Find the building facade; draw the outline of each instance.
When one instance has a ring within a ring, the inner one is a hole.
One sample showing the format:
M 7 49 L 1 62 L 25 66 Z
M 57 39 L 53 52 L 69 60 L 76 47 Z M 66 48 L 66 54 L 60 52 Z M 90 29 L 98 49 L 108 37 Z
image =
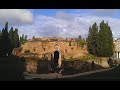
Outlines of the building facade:
M 113 58 L 120 59 L 120 38 L 116 39 L 114 39 L 113 42 L 115 47 L 114 48 L 114 53 Z

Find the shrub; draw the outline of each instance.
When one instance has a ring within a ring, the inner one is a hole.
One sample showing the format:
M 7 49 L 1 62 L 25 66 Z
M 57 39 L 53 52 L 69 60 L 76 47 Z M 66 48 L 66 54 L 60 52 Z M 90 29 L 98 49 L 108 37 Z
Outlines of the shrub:
M 86 60 L 95 60 L 96 59 L 94 55 L 90 54 L 88 54 L 83 58 Z
M 24 53 L 30 53 L 30 50 L 25 50 Z
M 79 60 L 95 60 L 97 58 L 95 56 L 91 54 L 87 54 L 87 55 L 76 58 Z

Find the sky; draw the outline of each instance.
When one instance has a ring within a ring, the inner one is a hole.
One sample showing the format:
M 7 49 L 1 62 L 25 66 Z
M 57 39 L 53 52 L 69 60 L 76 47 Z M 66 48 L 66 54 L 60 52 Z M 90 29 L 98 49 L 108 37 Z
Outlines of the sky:
M 71 38 L 75 38 L 79 36 L 80 35 L 83 37 L 87 37 L 89 28 L 94 22 L 97 22 L 98 27 L 99 25 L 99 23 L 103 20 L 109 24 L 111 28 L 113 35 L 114 38 L 120 38 L 120 9 L 0 9 L 0 28 L 1 30 L 4 26 L 6 21 L 8 21 L 9 25 L 9 29 L 11 27 L 18 28 L 18 34 L 21 36 L 23 34 L 27 35 L 29 40 L 31 38 L 34 36 L 37 37 L 60 37 L 67 38 L 65 37 Z

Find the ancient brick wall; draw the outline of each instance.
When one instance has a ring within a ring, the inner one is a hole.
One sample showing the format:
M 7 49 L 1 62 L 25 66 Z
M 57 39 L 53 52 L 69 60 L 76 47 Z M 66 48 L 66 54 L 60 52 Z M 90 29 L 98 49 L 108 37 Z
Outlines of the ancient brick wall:
M 26 50 L 30 50 L 31 53 L 35 53 L 39 54 L 39 56 L 43 55 L 47 53 L 50 53 L 54 52 L 55 47 L 57 46 L 59 49 L 59 51 L 63 53 L 65 58 L 69 57 L 67 58 L 72 57 L 76 57 L 81 56 L 87 53 L 87 48 L 85 45 L 84 48 L 82 48 L 76 43 L 78 42 L 72 41 L 74 42 L 59 41 L 55 41 L 47 42 L 35 41 L 37 42 L 33 41 L 35 42 L 28 42 L 21 46 L 22 48 L 22 53 L 26 52 L 24 51 Z

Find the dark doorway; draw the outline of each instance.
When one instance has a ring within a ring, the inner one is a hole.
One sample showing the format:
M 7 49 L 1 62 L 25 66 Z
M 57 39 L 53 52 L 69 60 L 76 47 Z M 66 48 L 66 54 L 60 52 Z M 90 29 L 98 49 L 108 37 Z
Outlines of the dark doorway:
M 73 52 L 73 47 L 71 49 Z
M 44 50 L 45 52 L 45 47 Z
M 119 57 L 119 51 L 118 53 L 118 59 Z
M 67 53 L 67 49 L 65 49 L 65 53 Z
M 35 51 L 35 46 L 34 48 L 34 53 Z

